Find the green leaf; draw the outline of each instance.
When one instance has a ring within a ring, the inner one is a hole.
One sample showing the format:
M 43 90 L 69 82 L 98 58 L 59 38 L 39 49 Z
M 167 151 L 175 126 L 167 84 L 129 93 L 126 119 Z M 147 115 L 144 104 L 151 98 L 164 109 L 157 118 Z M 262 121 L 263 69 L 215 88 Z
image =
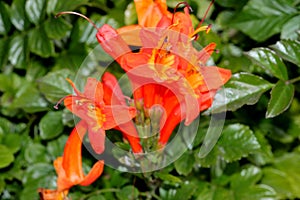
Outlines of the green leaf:
M 39 78 L 44 75 L 47 71 L 47 70 L 43 64 L 44 63 L 41 63 L 37 61 L 31 61 L 28 66 L 27 69 L 26 76 L 25 76 L 27 81 L 32 81 L 30 82 L 37 80 L 35 79 Z
M 298 36 L 300 29 L 300 22 L 299 24 L 300 19 L 300 15 L 298 15 L 286 22 L 282 29 L 280 38 L 283 39 L 295 39 L 295 41 L 298 37 Z
M 62 155 L 64 150 L 64 147 L 68 138 L 68 136 L 64 135 L 61 136 L 57 139 L 54 140 L 47 143 L 47 151 L 51 156 L 53 160 Z
M 22 109 L 27 112 L 30 113 L 38 112 L 43 111 L 48 109 L 48 104 L 44 98 L 42 97 L 40 93 L 34 85 L 30 84 L 29 84 L 25 86 L 20 88 L 20 89 L 17 93 L 15 98 L 11 106 L 13 108 L 18 108 Z
M 58 0 L 54 3 L 56 3 L 56 6 L 54 12 L 55 14 L 62 11 L 74 10 L 78 7 L 82 5 L 84 5 L 88 3 L 88 0 L 80 0 L 64 1 L 60 1 Z
M 116 197 L 117 196 L 119 200 L 126 200 L 137 199 L 139 194 L 139 191 L 133 186 L 126 186 L 122 188 L 120 192 L 116 193 Z
M 279 56 L 288 61 L 293 63 L 299 67 L 300 67 L 300 42 L 296 40 L 281 40 L 283 41 L 279 41 L 274 45 L 270 46 Z
M 262 181 L 262 183 L 270 186 L 275 189 L 275 190 L 280 198 L 281 199 L 293 199 L 300 198 L 300 190 L 298 186 L 298 184 L 300 180 L 300 171 L 299 166 L 300 158 L 300 154 L 294 153 L 286 153 L 282 156 L 276 159 L 272 168 L 265 168 L 264 171 L 264 175 Z
M 240 173 L 232 175 L 231 187 L 234 193 L 235 198 L 238 199 L 252 200 L 253 199 L 275 199 L 276 192 L 269 186 L 261 184 L 257 185 L 256 184 L 261 178 L 262 177 L 262 173 L 260 169 L 257 167 L 251 166 L 246 169 L 242 170 Z
M 173 199 L 173 200 L 177 200 L 190 199 L 195 192 L 196 192 L 197 188 L 197 184 L 193 182 L 188 182 L 186 183 L 182 185 L 181 184 L 181 188 L 177 190 L 175 195 Z
M 41 120 L 39 124 L 40 135 L 42 139 L 47 140 L 55 138 L 57 136 L 62 133 L 64 126 L 63 128 L 62 117 L 62 111 L 49 111 Z
M 156 172 L 155 174 L 155 178 L 156 177 L 166 182 L 167 183 L 171 184 L 173 185 L 182 183 L 182 180 L 178 177 L 173 175 L 160 172 Z
M 51 56 L 54 55 L 54 46 L 53 42 L 49 39 L 46 32 L 42 26 L 40 27 L 38 27 L 30 31 L 29 36 L 29 45 L 30 51 L 42 57 L 44 57 L 46 58 Z
M 9 17 L 9 6 L 3 2 L 1 0 L 0 5 L 0 35 L 5 35 L 10 31 L 11 25 Z
M 28 145 L 28 146 L 25 150 L 25 155 L 24 153 L 25 160 L 29 163 L 47 163 L 49 162 L 49 158 L 47 154 L 46 147 L 39 143 L 32 143 Z
M 284 0 L 249 0 L 247 4 L 239 14 L 232 19 L 231 26 L 238 29 L 248 35 L 253 39 L 257 41 L 264 41 L 275 34 L 280 33 L 284 24 L 298 11 L 292 6 L 286 4 Z
M 10 153 L 15 153 L 19 151 L 21 147 L 21 141 L 22 139 L 20 135 L 19 134 L 9 133 L 8 135 L 7 133 L 3 139 L 3 142 L 2 143 L 12 152 Z
M 53 17 L 49 19 L 51 20 L 46 21 L 45 26 L 45 30 L 47 34 L 48 37 L 54 39 L 60 39 L 66 36 L 67 32 L 71 30 L 72 26 L 71 24 L 66 21 L 62 18 L 55 18 Z
M 299 199 L 300 195 L 300 190 L 298 190 L 294 191 L 294 189 L 290 180 L 291 177 L 287 177 L 289 176 L 284 172 L 276 169 L 274 168 L 268 167 L 263 169 L 263 175 L 262 184 L 264 184 L 272 187 L 276 192 L 279 199 L 294 199 L 298 197 Z
M 0 169 L 6 167 L 11 164 L 14 160 L 14 156 L 12 152 L 11 153 L 10 149 L 5 146 L 1 144 L 0 145 L 0 153 L 1 151 L 0 158 Z
M 294 95 L 294 91 L 295 89 L 293 84 L 288 84 L 285 82 L 280 80 L 277 83 L 274 87 L 271 92 L 271 98 L 268 104 L 267 112 L 266 114 L 266 118 L 271 118 L 276 116 L 280 114 L 289 108 L 293 99 Z
M 28 27 L 30 23 L 27 18 L 25 12 L 25 4 L 26 0 L 15 0 L 12 2 L 10 16 L 12 24 L 19 30 L 22 31 Z
M 241 124 L 232 124 L 226 127 L 225 127 L 219 142 L 218 144 L 218 148 L 220 153 L 224 158 L 225 160 L 230 162 L 241 158 L 246 156 L 251 153 L 254 152 L 260 148 L 260 146 L 255 136 L 252 131 L 249 127 Z
M 247 54 L 252 61 L 256 64 L 263 68 L 270 76 L 274 76 L 282 80 L 286 80 L 288 79 L 288 75 L 287 70 L 285 65 L 279 56 L 276 55 L 275 52 L 269 49 L 265 48 L 255 48 L 248 52 L 247 53 Z
M 193 152 L 186 151 L 179 159 L 174 162 L 175 168 L 177 172 L 181 175 L 187 176 L 192 170 L 194 165 L 195 159 L 194 161 L 194 157 L 192 153 Z
M 262 172 L 260 168 L 253 166 L 251 166 L 246 169 L 244 169 L 239 173 L 233 175 L 231 181 L 231 188 L 234 188 L 234 190 L 247 190 L 245 189 L 250 187 L 249 186 L 255 185 L 261 178 L 262 176 Z
M 29 56 L 29 51 L 27 51 L 27 37 L 25 36 L 19 35 L 15 35 L 10 42 L 9 49 L 9 54 L 8 58 L 12 65 L 16 65 L 19 68 L 24 68 L 27 60 Z
M 204 167 L 208 167 L 212 165 L 215 165 L 218 159 L 225 160 L 226 162 L 230 162 L 241 159 L 243 157 L 245 157 L 252 153 L 256 152 L 260 147 L 260 146 L 255 136 L 252 131 L 249 127 L 241 124 L 232 124 L 225 127 L 221 136 L 219 140 L 212 150 L 208 153 L 206 157 L 202 158 L 199 158 L 198 153 L 195 156 L 199 164 Z
M 44 0 L 26 0 L 25 9 L 25 11 L 29 20 L 33 23 L 37 25 L 39 24 L 39 23 L 42 19 L 43 13 L 45 9 L 46 1 Z
M 134 24 L 137 22 L 137 15 L 135 6 L 134 2 L 130 2 L 132 3 L 129 3 L 124 13 L 125 17 L 124 22 L 125 20 L 125 25 L 129 25 Z
M 51 102 L 56 102 L 63 97 L 67 95 L 72 93 L 72 90 L 70 84 L 66 81 L 66 77 L 72 79 L 73 75 L 74 74 L 70 71 L 66 69 L 62 70 L 48 73 L 46 76 L 39 80 L 39 88 L 40 90 L 47 99 Z
M 216 113 L 219 112 L 223 112 L 227 110 L 232 111 L 236 110 L 244 105 L 251 105 L 255 104 L 263 93 L 271 88 L 273 84 L 271 84 L 260 77 L 251 74 L 245 73 L 238 73 L 233 75 L 229 81 L 224 87 L 219 90 L 214 99 L 212 107 L 207 111 Z

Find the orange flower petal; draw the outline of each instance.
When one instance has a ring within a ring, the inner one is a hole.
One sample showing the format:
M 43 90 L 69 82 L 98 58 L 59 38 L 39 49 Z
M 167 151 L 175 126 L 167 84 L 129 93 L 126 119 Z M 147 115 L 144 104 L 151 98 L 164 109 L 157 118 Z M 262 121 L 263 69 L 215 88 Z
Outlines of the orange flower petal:
M 94 164 L 92 168 L 89 172 L 80 183 L 80 185 L 85 186 L 92 184 L 96 179 L 100 177 L 103 171 L 104 165 L 104 161 L 102 160 L 97 161 L 95 164 Z
M 84 175 L 83 176 L 82 163 L 82 156 L 81 152 L 82 146 L 82 139 L 85 134 L 86 134 L 87 129 L 87 125 L 82 119 L 75 127 L 72 131 L 66 143 L 64 150 L 62 165 L 64 170 L 66 174 L 67 179 L 71 181 L 74 185 L 78 184 L 82 179 Z

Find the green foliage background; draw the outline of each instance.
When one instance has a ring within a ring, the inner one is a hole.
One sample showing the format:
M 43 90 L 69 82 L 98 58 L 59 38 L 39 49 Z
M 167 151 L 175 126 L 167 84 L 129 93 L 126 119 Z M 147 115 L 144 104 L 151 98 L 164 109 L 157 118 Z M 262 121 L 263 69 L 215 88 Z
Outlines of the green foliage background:
M 123 173 L 107 167 L 99 180 L 89 187 L 73 187 L 69 193 L 72 199 L 90 200 L 119 199 L 143 199 L 180 200 L 184 199 L 207 200 L 231 199 L 235 200 L 284 199 L 300 199 L 300 77 L 300 0 L 216 0 L 207 21 L 214 26 L 209 34 L 200 34 L 199 43 L 204 46 L 213 41 L 217 43 L 220 53 L 214 54 L 213 58 L 217 65 L 232 70 L 234 76 L 224 87 L 226 98 L 227 117 L 222 134 L 214 148 L 204 157 L 199 156 L 199 151 L 209 123 L 208 110 L 201 115 L 199 131 L 193 145 L 177 161 L 166 168 L 150 174 L 137 174 Z M 38 199 L 37 188 L 54 188 L 56 177 L 52 163 L 54 159 L 62 154 L 65 142 L 74 124 L 72 115 L 62 107 L 54 111 L 53 106 L 58 100 L 72 91 L 65 78 L 74 78 L 84 59 L 92 49 L 98 45 L 95 37 L 96 31 L 89 23 L 75 16 L 53 17 L 57 12 L 69 10 L 80 12 L 92 19 L 99 26 L 107 23 L 116 28 L 137 22 L 133 1 L 87 0 L 61 1 L 54 0 L 13 0 L 0 2 L 0 168 L 0 189 L 1 199 Z M 193 10 L 193 19 L 201 18 L 209 4 L 207 0 L 189 0 Z M 222 93 L 217 96 L 213 106 L 215 111 L 222 112 L 225 108 Z M 86 153 L 83 166 L 87 171 L 94 159 Z M 91 75 L 100 70 L 95 66 L 80 73 Z M 167 2 L 171 10 L 179 1 L 172 0 Z M 108 58 L 102 52 L 99 56 L 104 63 Z

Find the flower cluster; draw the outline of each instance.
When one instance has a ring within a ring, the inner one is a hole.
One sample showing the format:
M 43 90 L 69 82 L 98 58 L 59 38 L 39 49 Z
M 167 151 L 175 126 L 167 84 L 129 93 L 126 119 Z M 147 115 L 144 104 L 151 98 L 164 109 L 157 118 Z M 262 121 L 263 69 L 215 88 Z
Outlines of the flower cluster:
M 65 199 L 69 189 L 75 185 L 89 185 L 99 177 L 103 170 L 104 160 L 97 161 L 88 174 L 84 175 L 82 168 L 82 158 L 81 151 L 83 138 L 86 133 L 93 151 L 99 155 L 105 151 L 105 130 L 116 129 L 122 132 L 124 139 L 128 141 L 134 154 L 139 155 L 152 150 L 163 149 L 167 144 L 174 129 L 180 122 L 184 121 L 185 125 L 190 125 L 198 116 L 200 112 L 210 107 L 217 90 L 228 81 L 231 75 L 231 71 L 214 66 L 205 66 L 216 46 L 213 42 L 199 51 L 192 44 L 200 31 L 209 31 L 210 26 L 199 26 L 194 30 L 189 12 L 190 7 L 186 5 L 183 12 L 169 13 L 165 0 L 134 0 L 138 16 L 138 24 L 124 27 L 117 30 L 106 24 L 99 28 L 96 37 L 102 47 L 125 71 L 130 81 L 133 92 L 132 99 L 124 96 L 116 78 L 112 74 L 105 72 L 99 81 L 94 78 L 88 78 L 83 93 L 76 89 L 75 85 L 71 80 L 67 80 L 73 87 L 75 94 L 64 97 L 64 105 L 75 115 L 81 119 L 71 133 L 66 144 L 63 155 L 54 161 L 54 166 L 58 175 L 56 190 L 39 189 L 42 199 Z M 151 144 L 151 149 L 142 143 L 143 137 L 155 136 L 154 144 Z

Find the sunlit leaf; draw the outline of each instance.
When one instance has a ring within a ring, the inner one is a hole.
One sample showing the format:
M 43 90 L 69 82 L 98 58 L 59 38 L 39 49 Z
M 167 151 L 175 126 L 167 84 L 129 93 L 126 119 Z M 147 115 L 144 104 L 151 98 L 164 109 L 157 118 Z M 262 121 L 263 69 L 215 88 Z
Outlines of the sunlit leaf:
M 300 67 L 300 42 L 296 40 L 281 40 L 283 41 L 279 41 L 274 45 L 270 46 L 278 55 L 284 59 L 289 61 Z
M 288 109 L 293 99 L 294 95 L 294 85 L 292 84 L 288 84 L 283 81 L 280 80 L 274 87 L 271 92 L 271 98 L 268 105 L 266 116 L 266 118 L 271 118 L 276 116 Z
M 11 164 L 14 160 L 14 157 L 12 152 L 5 146 L 1 144 L 0 145 L 0 153 L 1 151 L 0 158 L 0 168 L 2 168 L 6 167 Z
M 256 64 L 263 68 L 269 75 L 274 76 L 282 80 L 287 80 L 288 78 L 287 68 L 286 67 L 282 60 L 279 56 L 275 54 L 275 52 L 267 48 L 258 48 L 254 49 L 250 50 L 252 51 L 247 52 L 247 54 L 255 64 Z

